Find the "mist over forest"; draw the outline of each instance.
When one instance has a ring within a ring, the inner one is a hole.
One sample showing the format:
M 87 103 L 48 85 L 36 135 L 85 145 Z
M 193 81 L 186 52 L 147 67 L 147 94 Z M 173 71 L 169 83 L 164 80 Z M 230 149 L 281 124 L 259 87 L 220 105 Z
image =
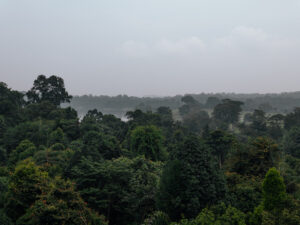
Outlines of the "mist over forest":
M 0 0 L 0 225 L 300 225 L 300 0 L 110 0 L 22 0 Z
M 85 95 L 81 96 L 74 96 L 69 104 L 64 104 L 63 107 L 70 106 L 76 109 L 79 115 L 85 115 L 89 109 L 97 109 L 106 114 L 113 114 L 119 117 L 124 117 L 127 111 L 138 109 L 145 111 L 155 111 L 162 106 L 166 106 L 173 110 L 177 109 L 184 104 L 181 100 L 184 95 L 178 95 L 170 97 L 137 97 L 124 95 L 112 96 L 104 96 Z M 221 93 L 211 94 L 207 93 L 195 94 L 185 94 L 191 96 L 200 103 L 203 109 L 208 110 L 212 110 L 213 106 L 206 100 L 209 98 L 216 98 L 220 100 L 229 98 L 235 100 L 245 102 L 242 107 L 243 111 L 251 112 L 256 109 L 260 109 L 268 113 L 281 113 L 285 114 L 291 112 L 295 107 L 299 107 L 300 103 L 300 92 L 284 92 L 286 93 L 270 94 L 247 94 L 225 93 Z

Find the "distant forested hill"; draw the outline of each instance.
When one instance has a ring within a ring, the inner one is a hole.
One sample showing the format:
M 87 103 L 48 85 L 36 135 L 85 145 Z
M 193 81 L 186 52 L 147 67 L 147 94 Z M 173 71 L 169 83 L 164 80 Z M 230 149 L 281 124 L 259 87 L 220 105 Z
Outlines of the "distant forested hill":
M 181 101 L 182 95 L 178 95 L 171 97 L 136 97 L 124 95 L 112 96 L 102 96 L 85 95 L 81 96 L 74 96 L 70 104 L 64 104 L 64 106 L 70 106 L 76 109 L 80 115 L 85 115 L 88 110 L 93 109 L 97 109 L 106 114 L 113 114 L 117 116 L 122 117 L 128 110 L 139 109 L 146 111 L 154 111 L 161 106 L 167 106 L 172 109 L 176 109 L 183 105 Z M 286 113 L 291 111 L 296 107 L 300 107 L 300 91 L 298 92 L 294 92 L 275 94 L 247 94 L 225 93 L 221 93 L 213 94 L 209 93 L 193 94 L 189 94 L 192 96 L 205 107 L 206 102 L 209 97 L 215 97 L 221 100 L 228 98 L 244 102 L 243 109 L 246 111 L 252 111 L 255 109 L 261 109 L 267 112 L 275 112 Z

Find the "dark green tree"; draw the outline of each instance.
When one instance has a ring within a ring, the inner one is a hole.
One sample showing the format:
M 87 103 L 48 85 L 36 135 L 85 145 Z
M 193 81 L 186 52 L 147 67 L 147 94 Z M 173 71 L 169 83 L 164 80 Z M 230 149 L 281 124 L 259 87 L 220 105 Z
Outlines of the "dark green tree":
M 92 156 L 90 157 L 95 157 L 94 160 L 101 158 L 110 159 L 119 157 L 121 153 L 121 151 L 118 140 L 113 136 L 107 135 L 105 135 L 102 133 L 94 131 L 90 131 L 86 133 L 85 133 L 83 137 L 83 146 L 82 153 L 85 157 Z
M 46 146 L 48 141 L 48 137 L 55 125 L 54 121 L 45 121 L 40 120 L 36 121 L 32 121 L 34 122 L 29 121 L 22 123 L 18 124 L 17 126 L 9 128 L 4 134 L 4 147 L 7 149 L 7 153 L 10 154 L 10 152 L 18 146 L 20 142 L 27 139 L 28 140 L 32 142 L 35 146 L 39 146 L 42 145 Z
M 207 206 L 215 203 L 224 198 L 226 191 L 226 185 L 224 177 L 222 173 L 218 168 L 217 164 L 213 160 L 209 148 L 202 140 L 195 136 L 190 136 L 181 144 L 177 151 L 176 158 L 177 160 L 165 168 L 161 179 L 158 203 L 160 209 L 168 213 L 172 219 L 179 219 L 182 213 L 186 218 L 194 218 L 199 212 L 199 211 Z M 180 182 L 177 184 L 173 182 Z
M 131 132 L 130 141 L 130 145 L 131 151 L 139 155 L 143 155 L 148 159 L 154 160 L 156 161 L 158 160 L 162 160 L 166 158 L 166 154 L 162 144 L 163 138 L 162 134 L 158 128 L 152 125 L 150 126 L 141 126 L 137 127 Z
M 8 125 L 14 125 L 21 121 L 22 117 L 21 116 L 21 111 L 23 104 L 24 106 L 23 94 L 17 91 L 14 91 L 9 88 L 8 88 L 6 84 L 2 82 L 0 82 L 0 115 L 4 116 L 4 122 Z M 1 138 L 1 133 L 0 136 Z
M 209 114 L 205 111 L 199 110 L 195 110 L 197 111 L 192 111 L 187 114 L 186 113 L 183 117 L 183 125 L 187 127 L 190 131 L 194 132 L 198 132 L 202 131 L 205 126 L 208 126 L 210 119 Z
M 198 100 L 197 102 L 193 97 L 189 95 L 186 95 L 180 99 L 182 100 L 180 101 L 184 102 L 184 103 L 189 105 L 198 104 Z
M 238 121 L 240 113 L 241 113 L 242 110 L 241 106 L 245 103 L 238 101 L 236 101 L 228 99 L 223 99 L 221 103 L 215 106 L 213 113 L 213 117 L 216 119 L 226 123 L 235 123 Z
M 43 75 L 39 75 L 35 81 L 34 82 L 33 86 L 26 94 L 29 103 L 39 103 L 43 101 L 48 101 L 57 106 L 58 106 L 62 103 L 66 102 L 70 102 L 71 97 L 72 98 L 65 89 L 64 80 L 61 78 L 54 75 L 53 75 L 48 78 L 47 77 Z
M 221 103 L 220 99 L 216 97 L 211 96 L 207 98 L 205 105 L 206 108 L 208 108 L 212 109 L 217 105 Z
M 286 115 L 284 121 L 284 125 L 285 129 L 289 130 L 290 129 L 295 126 L 300 126 L 300 107 L 296 107 L 293 112 L 290 113 Z
M 4 148 L 0 146 L 0 166 L 3 166 L 7 164 L 7 158 L 8 160 L 7 152 Z
M 57 128 L 56 130 L 50 133 L 48 145 L 51 146 L 57 143 L 59 143 L 63 145 L 66 145 L 67 143 L 67 141 L 64 133 L 62 129 L 61 128 Z
M 9 217 L 5 214 L 4 210 L 0 209 L 0 224 L 7 225 L 13 225 L 13 223 Z
M 198 215 L 196 218 L 191 220 L 183 219 L 177 224 L 182 225 L 246 225 L 246 216 L 244 213 L 237 209 L 231 206 L 227 206 L 223 203 L 217 205 L 203 209 Z
M 277 213 L 279 212 L 284 208 L 284 204 L 287 196 L 286 195 L 286 190 L 284 182 L 278 171 L 273 167 L 268 171 L 263 182 L 262 190 L 263 194 L 263 208 L 268 211 L 274 211 L 274 209 Z
M 25 214 L 17 220 L 17 225 L 24 225 L 22 224 L 31 225 L 41 224 L 46 225 L 80 225 L 84 224 L 95 225 L 103 225 L 107 224 L 104 219 L 105 218 L 99 216 L 88 208 L 85 203 L 80 196 L 79 193 L 74 190 L 74 185 L 69 181 L 65 181 L 59 178 L 55 178 L 51 186 L 52 186 L 47 192 L 43 192 L 30 208 L 28 208 Z
M 170 220 L 167 214 L 163 212 L 159 211 L 155 211 L 157 212 L 154 212 L 151 216 L 146 219 L 142 225 L 168 225 L 170 224 Z
M 75 179 L 77 187 L 83 199 L 87 202 L 89 207 L 104 215 L 108 219 L 109 223 L 115 225 L 115 224 L 126 225 L 136 222 L 138 224 L 142 223 L 147 215 L 151 213 L 155 210 L 155 192 L 156 194 L 160 173 L 161 163 L 157 162 L 152 162 L 141 157 L 138 157 L 132 160 L 121 156 L 119 159 L 107 160 L 103 162 L 94 162 L 84 159 L 72 169 L 71 178 Z
M 283 139 L 283 148 L 285 152 L 295 157 L 300 158 L 300 127 L 293 127 L 286 133 Z
M 281 224 L 290 225 L 288 224 L 294 225 L 299 224 L 299 221 L 295 223 L 295 214 L 299 213 L 299 211 L 292 209 L 291 205 L 293 205 L 293 200 L 289 199 L 286 193 L 286 189 L 283 178 L 281 177 L 279 172 L 274 167 L 269 169 L 263 181 L 262 190 L 262 196 L 263 198 L 261 203 L 254 211 L 254 212 L 250 218 L 250 225 L 262 225 L 266 224 L 283 225 Z
M 159 185 L 159 190 L 157 194 L 157 204 L 158 208 L 162 210 L 168 214 L 173 220 L 181 218 L 181 213 L 185 210 L 185 206 L 183 202 L 182 196 L 184 191 L 188 188 L 188 184 L 186 182 L 183 172 L 183 164 L 178 160 L 174 160 L 168 162 L 163 170 Z
M 11 152 L 9 159 L 9 164 L 10 166 L 14 166 L 17 162 L 25 159 L 34 155 L 34 154 L 37 150 L 34 144 L 28 140 L 23 140 L 17 147 L 16 149 Z
M 26 210 L 37 200 L 40 194 L 47 190 L 48 174 L 40 170 L 32 161 L 27 160 L 17 166 L 14 171 L 10 178 L 8 191 L 6 197 L 5 210 L 7 214 L 13 221 L 17 221 L 18 218 L 25 214 Z
M 179 108 L 179 114 L 180 112 L 181 116 L 185 116 L 185 115 L 194 111 L 200 111 L 203 107 L 203 105 L 196 100 L 191 96 L 190 95 L 186 95 L 180 99 L 185 104 Z
M 217 158 L 219 166 L 221 169 L 226 157 L 230 150 L 233 146 L 235 142 L 235 140 L 233 136 L 221 130 L 216 130 L 209 133 L 208 137 L 206 137 L 206 142 L 208 145 L 212 150 L 213 156 L 214 154 Z
M 254 111 L 252 115 L 252 119 L 251 117 L 252 122 L 251 126 L 256 132 L 260 132 L 260 134 L 262 134 L 267 131 L 266 117 L 265 112 L 261 110 L 254 110 Z
M 239 174 L 245 175 L 254 176 L 264 177 L 266 173 L 270 168 L 278 165 L 280 157 L 280 150 L 277 144 L 272 140 L 268 138 L 263 137 L 259 137 L 250 141 L 246 146 L 242 146 L 233 153 L 230 160 L 230 170 Z

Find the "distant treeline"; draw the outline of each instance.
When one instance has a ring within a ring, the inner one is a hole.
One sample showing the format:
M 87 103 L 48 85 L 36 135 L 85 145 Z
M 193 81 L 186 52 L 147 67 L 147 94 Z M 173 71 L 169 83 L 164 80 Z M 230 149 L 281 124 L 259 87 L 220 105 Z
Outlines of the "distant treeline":
M 85 115 L 89 109 L 97 109 L 106 114 L 113 114 L 122 117 L 127 111 L 135 109 L 140 109 L 144 111 L 153 111 L 162 106 L 166 106 L 172 109 L 176 109 L 183 105 L 182 99 L 183 95 L 178 95 L 171 97 L 136 97 L 124 95 L 112 96 L 103 96 L 84 95 L 82 96 L 74 96 L 70 104 L 66 105 L 76 109 L 80 115 Z M 191 94 L 203 107 L 209 109 L 215 105 L 207 104 L 207 98 L 213 97 L 220 100 L 225 99 L 230 99 L 244 102 L 243 110 L 248 111 L 252 111 L 256 109 L 260 109 L 266 112 L 283 113 L 291 112 L 294 108 L 300 106 L 300 91 L 298 92 L 294 92 L 275 94 L 246 94 L 224 93 L 219 93 L 215 94 L 209 93 Z

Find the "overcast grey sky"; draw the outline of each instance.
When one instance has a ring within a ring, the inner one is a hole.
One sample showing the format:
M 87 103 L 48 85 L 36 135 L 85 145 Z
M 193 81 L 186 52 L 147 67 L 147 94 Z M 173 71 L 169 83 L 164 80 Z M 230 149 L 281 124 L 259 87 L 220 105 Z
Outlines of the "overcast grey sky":
M 28 90 L 32 85 L 33 81 L 39 74 L 60 76 L 64 78 L 68 91 L 72 94 L 106 94 L 111 95 L 124 94 L 140 96 L 149 95 L 169 95 L 206 92 L 263 92 L 300 91 L 300 0 L 95 0 L 0 0 L 0 79 L 16 90 Z

